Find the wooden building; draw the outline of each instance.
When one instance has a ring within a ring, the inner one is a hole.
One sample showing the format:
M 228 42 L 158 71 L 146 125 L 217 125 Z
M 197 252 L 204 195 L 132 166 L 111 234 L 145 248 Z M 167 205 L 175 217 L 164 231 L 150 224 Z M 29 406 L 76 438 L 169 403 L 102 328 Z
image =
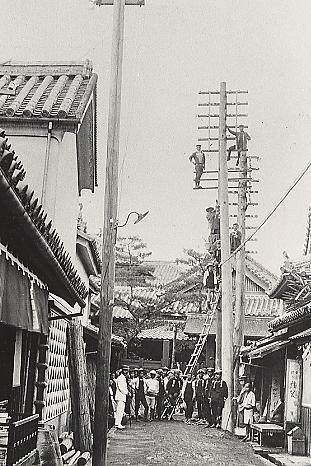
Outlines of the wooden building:
M 7 465 L 14 464 L 23 457 L 29 459 L 36 447 L 38 431 L 38 420 L 43 420 L 46 395 L 46 379 L 47 375 L 49 320 L 50 315 L 49 292 L 72 305 L 84 307 L 87 290 L 66 251 L 62 242 L 38 199 L 28 184 L 28 173 L 24 168 L 21 157 L 9 146 L 9 142 L 2 132 L 0 158 L 0 210 L 1 214 L 0 231 L 0 348 L 1 356 L 0 361 L 2 382 L 0 386 L 0 396 L 1 416 L 4 421 L 9 414 L 11 420 L 8 425 L 8 438 L 2 435 L 1 439 L 7 453 Z M 61 345 L 58 343 L 58 352 L 61 353 Z
M 51 423 L 60 432 L 68 423 L 69 388 L 67 330 L 68 324 L 75 315 L 86 323 L 90 305 L 89 274 L 99 273 L 99 263 L 90 241 L 81 234 L 76 235 L 80 194 L 83 189 L 94 191 L 96 184 L 96 91 L 97 75 L 93 73 L 91 62 L 83 63 L 11 63 L 0 66 L 0 126 L 5 127 L 7 136 L 20 160 L 5 153 L 0 161 L 0 166 L 5 170 L 2 203 L 7 210 L 7 220 L 1 234 L 1 242 L 23 265 L 17 268 L 22 277 L 21 283 L 33 274 L 37 279 L 31 279 L 30 301 L 25 308 L 29 315 L 24 323 L 21 312 L 15 312 L 20 328 L 32 332 L 31 324 L 36 324 L 37 332 L 49 335 L 40 346 L 38 367 L 32 345 L 33 337 L 26 343 L 23 339 L 16 340 L 24 353 L 28 355 L 42 381 L 35 390 L 37 398 L 36 409 L 43 421 Z M 24 379 L 33 387 L 35 381 L 31 373 Z M 11 325 L 17 322 L 5 322 L 7 311 L 3 311 L 0 320 Z M 29 292 L 20 288 L 21 297 L 28 296 Z M 37 301 L 37 315 L 33 311 L 33 303 Z M 28 402 L 30 410 L 32 405 L 30 391 Z M 10 205 L 16 203 L 16 215 Z M 10 242 L 16 242 L 16 253 L 12 246 Z M 23 272 L 23 267 L 29 268 L 29 272 Z M 14 199 L 8 198 L 11 191 Z M 10 190 L 6 186 L 6 182 L 10 184 Z M 24 363 L 24 371 L 29 367 Z M 6 262 L 13 264 L 13 259 Z M 10 257 L 5 253 L 4 258 Z
M 242 353 L 245 361 L 247 361 L 250 375 L 254 378 L 257 386 L 257 399 L 261 399 L 261 413 L 269 420 L 273 420 L 283 426 L 285 433 L 295 426 L 301 426 L 306 438 L 306 453 L 311 456 L 311 391 L 310 387 L 311 373 L 311 311 L 310 307 L 311 299 L 310 287 L 311 283 L 311 258 L 305 258 L 301 261 L 292 263 L 283 268 L 281 277 L 271 291 L 270 296 L 284 301 L 284 312 L 270 322 L 270 337 L 260 340 L 254 345 L 243 348 Z

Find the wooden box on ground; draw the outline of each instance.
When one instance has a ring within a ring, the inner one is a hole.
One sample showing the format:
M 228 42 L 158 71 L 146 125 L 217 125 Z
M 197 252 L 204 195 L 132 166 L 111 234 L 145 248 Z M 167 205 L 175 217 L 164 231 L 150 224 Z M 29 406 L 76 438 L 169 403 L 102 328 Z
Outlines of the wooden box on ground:
M 287 434 L 288 453 L 292 455 L 298 455 L 302 456 L 306 454 L 305 437 L 304 433 L 300 427 L 297 426 L 290 430 Z

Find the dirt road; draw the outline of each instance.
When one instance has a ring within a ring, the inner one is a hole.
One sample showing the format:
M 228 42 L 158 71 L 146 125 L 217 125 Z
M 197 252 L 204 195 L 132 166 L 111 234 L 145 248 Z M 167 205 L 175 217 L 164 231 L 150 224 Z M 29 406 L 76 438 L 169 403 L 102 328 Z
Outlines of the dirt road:
M 253 453 L 251 447 L 241 441 L 231 434 L 212 428 L 196 425 L 188 425 L 179 420 L 174 421 L 149 422 L 133 422 L 132 427 L 127 426 L 125 430 L 112 432 L 109 442 L 108 455 L 108 465 L 115 465 L 190 465 L 237 466 L 260 466 L 271 464 Z

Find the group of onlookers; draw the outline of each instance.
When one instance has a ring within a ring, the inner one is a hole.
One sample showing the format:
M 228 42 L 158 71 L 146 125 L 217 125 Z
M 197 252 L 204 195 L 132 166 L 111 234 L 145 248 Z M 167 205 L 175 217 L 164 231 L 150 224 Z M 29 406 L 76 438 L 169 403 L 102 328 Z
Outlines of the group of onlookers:
M 142 418 L 149 421 L 167 419 L 171 419 L 176 409 L 180 411 L 185 411 L 185 422 L 198 422 L 213 427 L 220 427 L 222 411 L 225 401 L 228 396 L 227 384 L 221 378 L 221 371 L 215 371 L 211 368 L 198 370 L 196 375 L 190 374 L 183 376 L 179 369 L 169 370 L 166 366 L 160 369 L 147 372 L 143 369 L 130 369 L 126 365 L 116 374 L 112 375 L 110 383 L 110 405 L 115 421 L 115 426 L 119 429 L 123 429 L 122 418 L 126 414 L 137 421 Z M 193 415 L 195 405 L 199 414 L 194 420 Z

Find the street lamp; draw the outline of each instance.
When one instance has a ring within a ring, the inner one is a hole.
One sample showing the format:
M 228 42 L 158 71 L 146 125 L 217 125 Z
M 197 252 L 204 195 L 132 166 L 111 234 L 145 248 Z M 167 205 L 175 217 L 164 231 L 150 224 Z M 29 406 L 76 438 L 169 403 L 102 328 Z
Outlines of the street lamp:
M 116 228 L 121 228 L 126 226 L 128 222 L 130 217 L 132 214 L 136 214 L 137 216 L 137 218 L 134 223 L 135 224 L 139 223 L 142 220 L 148 215 L 149 211 L 147 211 L 144 213 L 139 213 L 135 211 L 133 211 L 129 213 L 124 224 L 120 225 L 117 222 Z

